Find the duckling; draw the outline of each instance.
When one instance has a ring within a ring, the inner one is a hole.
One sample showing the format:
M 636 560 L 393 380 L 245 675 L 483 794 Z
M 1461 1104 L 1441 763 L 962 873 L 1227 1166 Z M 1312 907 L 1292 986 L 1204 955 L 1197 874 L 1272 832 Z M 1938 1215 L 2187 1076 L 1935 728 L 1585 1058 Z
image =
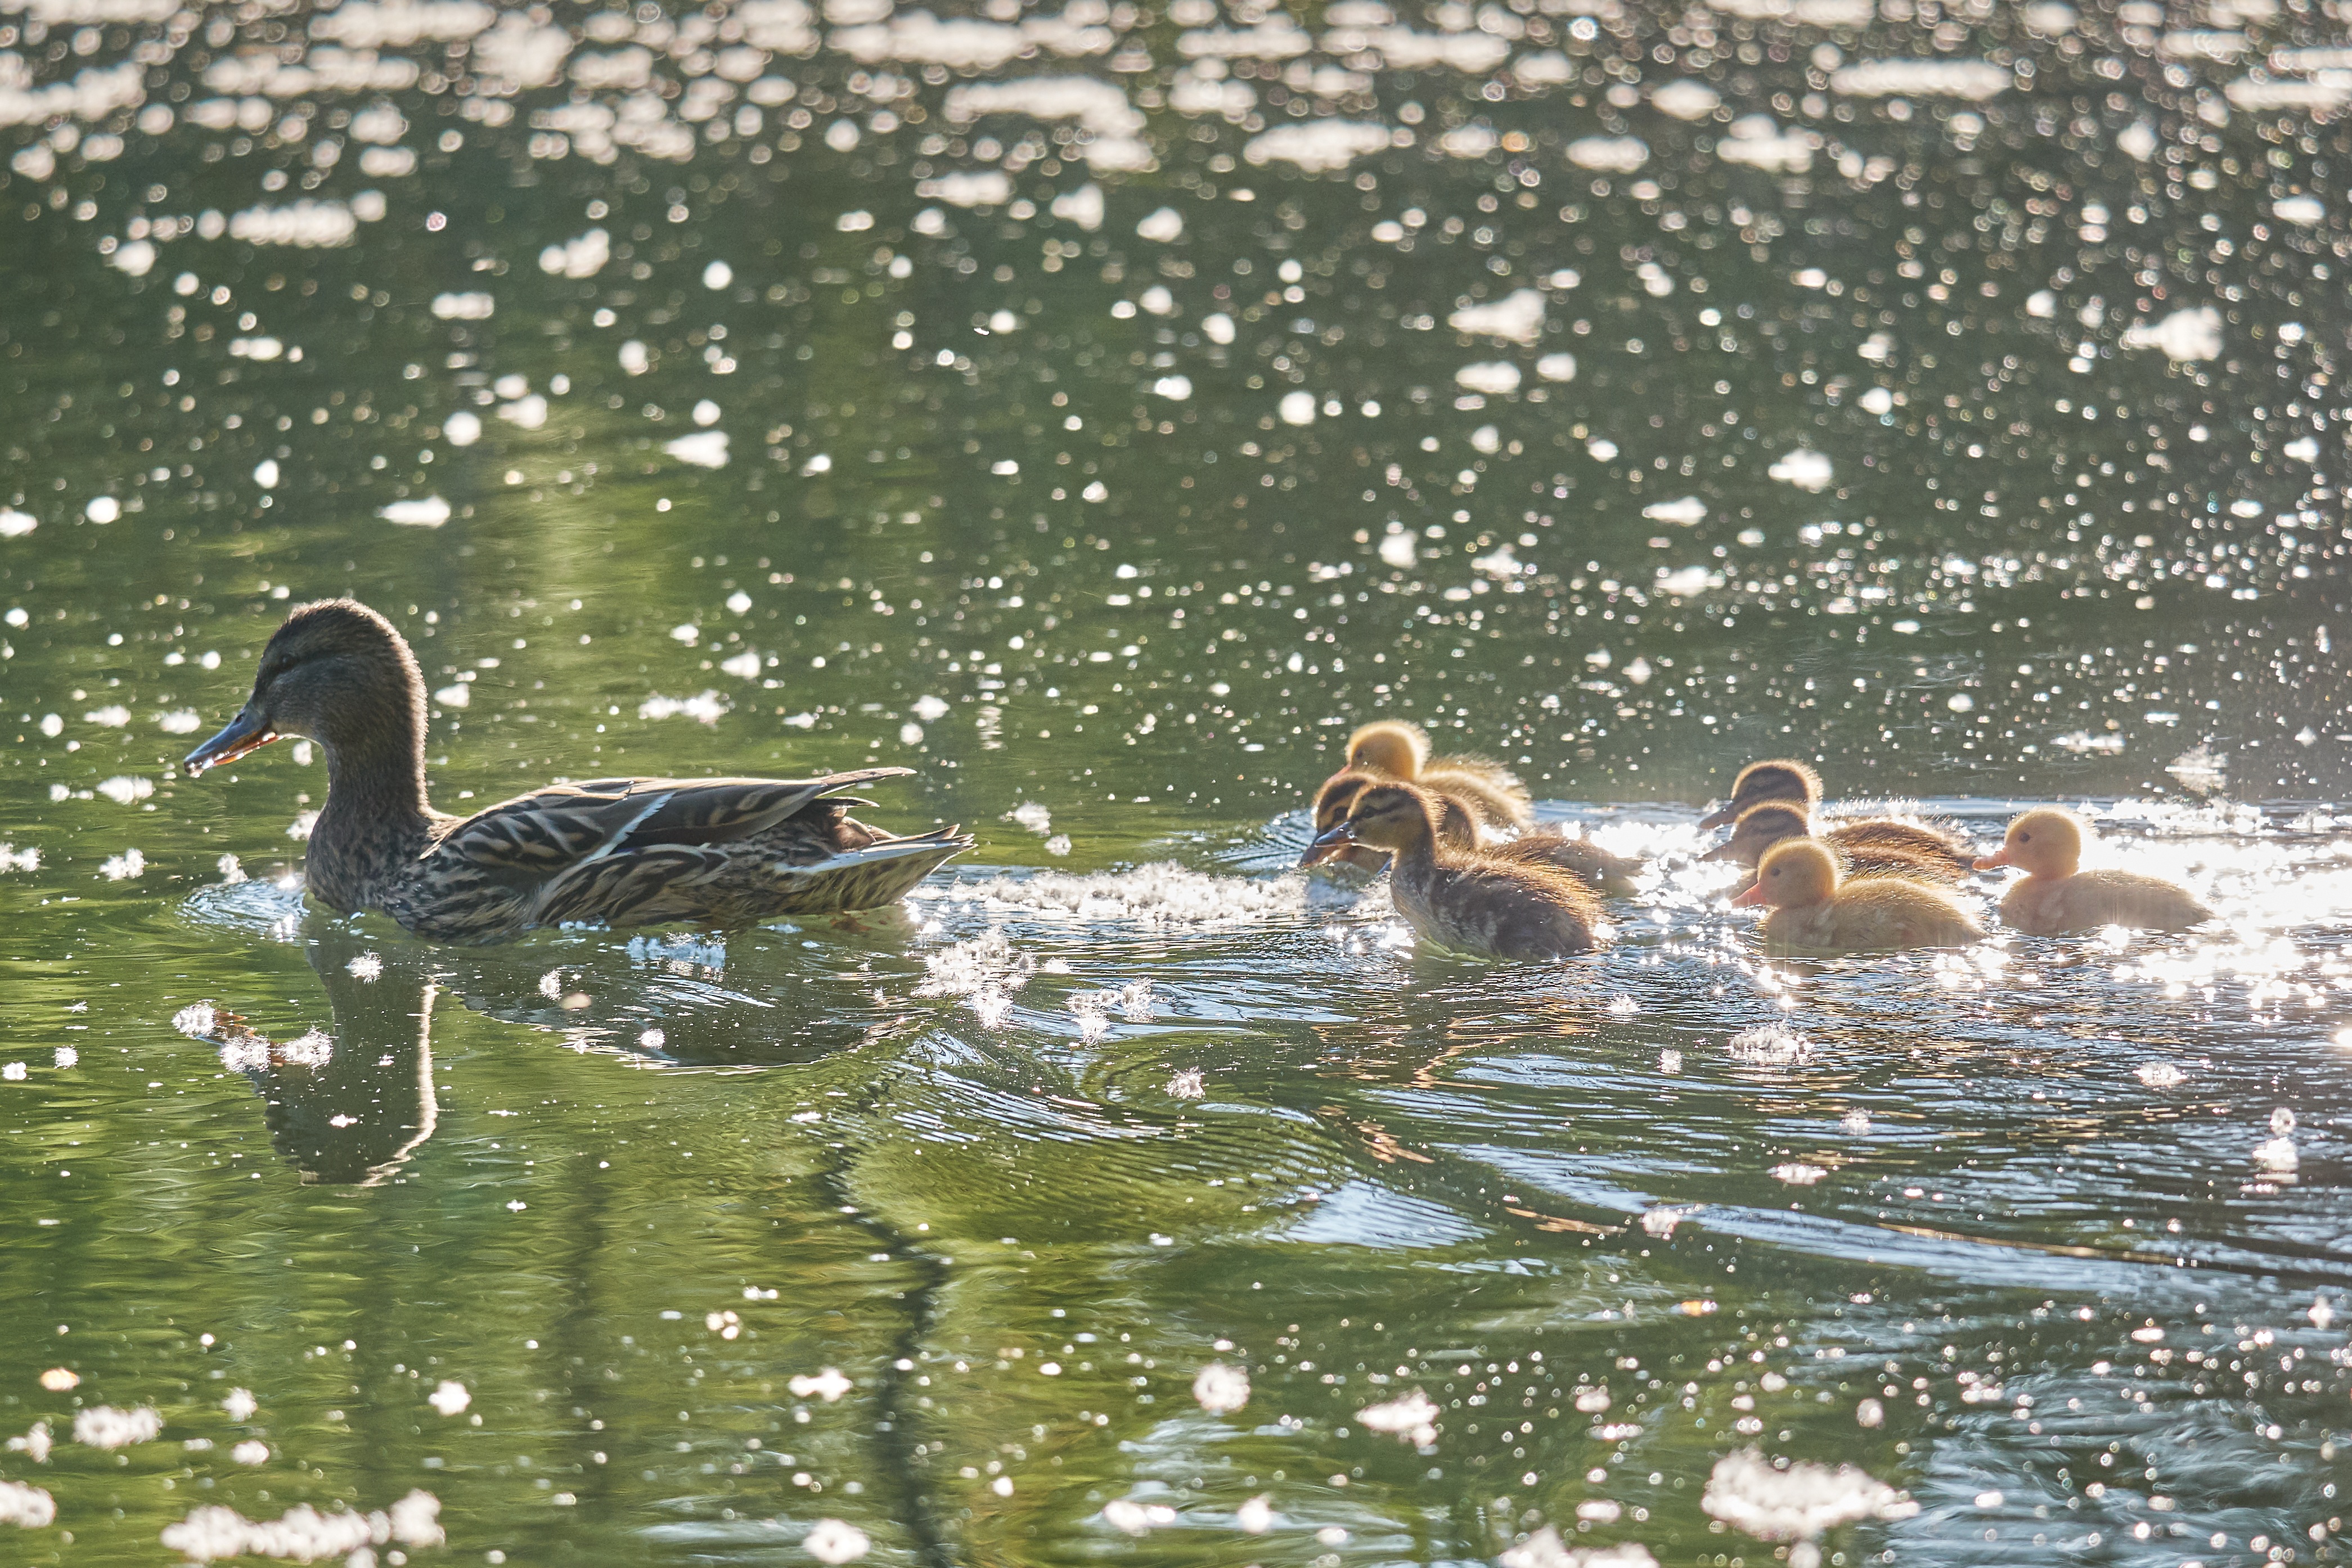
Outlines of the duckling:
M 1318 838 L 1318 844 L 1362 844 L 1391 854 L 1396 908 L 1421 938 L 1444 947 L 1504 958 L 1545 959 L 1590 951 L 1606 937 L 1606 925 L 1591 892 L 1575 877 L 1555 867 L 1442 846 L 1439 834 L 1444 807 L 1438 796 L 1410 785 L 1383 783 L 1361 791 L 1340 823 Z
M 1349 737 L 1346 767 L 1454 794 L 1464 800 L 1486 826 L 1524 827 L 1531 819 L 1529 797 L 1517 778 L 1499 765 L 1474 757 L 1433 757 L 1427 735 L 1419 727 L 1399 719 L 1381 719 L 1361 726 Z
M 2214 913 L 2183 887 L 2164 879 L 2116 869 L 2078 870 L 2086 831 L 2075 814 L 2058 808 L 2039 808 L 2021 814 L 2009 826 L 2002 849 L 1974 862 L 1979 871 L 2014 865 L 2028 874 L 2010 886 L 2000 907 L 2004 925 L 2029 935 L 2054 935 L 2114 925 L 2157 930 L 2184 930 L 2213 917 Z
M 1832 826 L 1817 836 L 1836 850 L 1847 875 L 1890 875 L 1945 883 L 1958 883 L 1969 863 L 1946 847 L 1939 834 L 1897 821 L 1866 821 Z M 1751 808 L 1741 815 L 1731 838 L 1699 858 L 1705 862 L 1731 860 L 1753 869 L 1768 851 L 1780 841 L 1813 836 L 1815 824 L 1802 804 L 1775 800 Z M 1935 844 L 1933 851 L 1922 848 L 1922 839 Z M 1905 830 L 1900 833 L 1888 833 L 1885 829 Z
M 1970 913 L 1941 889 L 1900 878 L 1878 876 L 1843 880 L 1835 854 L 1822 841 L 1807 838 L 1784 841 L 1769 849 L 1759 862 L 1757 883 L 1732 902 L 1772 906 L 1760 929 L 1769 949 L 1846 952 L 1960 946 L 1982 936 L 1982 926 Z
M 1943 867 L 1937 879 L 1957 882 L 1971 868 L 1975 848 L 1958 835 L 1929 824 L 1895 816 L 1842 819 L 1828 834 L 1847 856 L 1874 855 Z M 1702 830 L 1737 823 L 1757 806 L 1768 802 L 1787 802 L 1801 806 L 1809 818 L 1820 806 L 1823 788 L 1818 772 L 1803 761 L 1783 758 L 1751 763 L 1737 776 L 1729 800 L 1698 822 Z M 1906 866 L 1900 874 L 1916 874 L 1919 868 Z
M 1389 858 L 1384 852 L 1354 843 L 1337 842 L 1325 846 L 1321 837 L 1344 821 L 1349 810 L 1362 792 L 1391 776 L 1352 765 L 1331 776 L 1318 789 L 1311 809 L 1315 839 L 1297 863 L 1302 868 L 1321 864 L 1338 864 L 1373 876 L 1387 865 Z
M 1595 891 L 1613 896 L 1633 896 L 1643 862 L 1614 854 L 1588 840 L 1549 829 L 1535 830 L 1507 841 L 1486 840 L 1473 807 L 1451 790 L 1432 790 L 1439 809 L 1438 841 L 1443 847 L 1461 853 L 1480 852 L 1497 859 L 1554 867 L 1570 873 Z M 1314 808 L 1315 841 L 1300 857 L 1301 868 L 1337 862 L 1370 873 L 1376 873 L 1390 861 L 1385 852 L 1364 844 L 1324 841 L 1324 835 L 1344 820 L 1360 793 L 1382 781 L 1369 772 L 1352 768 L 1335 775 L 1319 790 Z

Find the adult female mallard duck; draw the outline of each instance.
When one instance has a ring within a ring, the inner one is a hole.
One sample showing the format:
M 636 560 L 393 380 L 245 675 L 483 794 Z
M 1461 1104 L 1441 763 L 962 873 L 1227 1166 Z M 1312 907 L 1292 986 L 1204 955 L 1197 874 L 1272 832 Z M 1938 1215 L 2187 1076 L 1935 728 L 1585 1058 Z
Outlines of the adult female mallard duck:
M 1633 896 L 1643 862 L 1612 853 L 1590 840 L 1549 828 L 1534 829 L 1505 841 L 1486 835 L 1471 806 L 1448 789 L 1429 789 L 1439 807 L 1438 841 L 1443 847 L 1457 852 L 1480 852 L 1492 858 L 1548 866 L 1569 872 L 1595 891 L 1610 896 Z M 1311 844 L 1298 862 L 1301 868 L 1337 862 L 1375 873 L 1391 859 L 1385 852 L 1360 843 L 1320 844 L 1321 838 L 1345 820 L 1358 797 L 1383 781 L 1372 773 L 1348 768 L 1326 782 L 1314 803 L 1314 831 L 1318 843 Z
M 1806 837 L 1776 844 L 1761 860 L 1755 884 L 1732 902 L 1772 906 L 1761 927 L 1769 950 L 1834 953 L 1962 946 L 1984 935 L 1977 919 L 1943 889 L 1900 878 L 1877 876 L 1843 880 L 1835 854 L 1822 842 Z
M 1912 819 L 1884 816 L 1842 819 L 1823 836 L 1836 842 L 1841 852 L 1852 857 L 1876 855 L 1942 868 L 1937 879 L 1956 882 L 1972 867 L 1975 848 L 1956 833 Z M 1808 821 L 1819 808 L 1823 791 L 1820 776 L 1809 764 L 1783 758 L 1751 763 L 1737 776 L 1730 800 L 1699 821 L 1702 830 L 1739 822 L 1757 807 L 1767 802 L 1785 802 L 1801 807 Z M 1757 859 L 1742 857 L 1742 863 L 1755 865 Z
M 1486 827 L 1523 828 L 1532 820 L 1531 804 L 1528 792 L 1517 778 L 1501 765 L 1474 757 L 1433 757 L 1426 732 L 1406 721 L 1384 718 L 1361 726 L 1349 736 L 1343 772 L 1326 783 L 1326 790 L 1349 769 L 1449 794 L 1462 800 Z
M 1949 883 L 1960 881 L 1970 862 L 1935 831 L 1892 820 L 1865 821 L 1831 824 L 1817 836 L 1836 850 L 1847 875 L 1892 875 Z M 1729 860 L 1753 869 L 1774 845 L 1793 839 L 1814 837 L 1817 824 L 1801 803 L 1769 800 L 1741 814 L 1731 838 L 1699 858 L 1705 862 Z
M 2053 935 L 2112 925 L 2157 930 L 2184 930 L 2214 917 L 2213 912 L 2180 885 L 2160 878 L 2116 869 L 2079 870 L 2086 831 L 2079 818 L 2060 808 L 2036 808 L 2019 816 L 2010 825 L 2001 849 L 1975 862 L 1979 870 L 2014 866 L 2029 873 L 2009 888 L 2000 907 L 2004 925 L 2030 935 Z
M 330 788 L 308 843 L 308 891 L 336 912 L 381 911 L 420 937 L 481 941 L 560 923 L 599 923 L 614 927 L 671 922 L 741 925 L 777 916 L 832 915 L 892 904 L 940 864 L 973 842 L 954 828 L 897 838 L 850 819 L 845 789 L 912 770 L 884 767 L 803 780 L 614 779 L 551 786 L 460 818 L 434 810 L 427 800 L 424 761 L 427 707 L 425 684 L 408 643 L 382 615 L 351 600 L 328 600 L 295 608 L 265 648 L 251 695 L 239 716 L 185 758 L 191 775 L 236 759 L 285 735 L 314 739 L 324 750 Z
M 1553 866 L 1447 848 L 1440 842 L 1441 798 L 1409 784 L 1381 783 L 1361 791 L 1340 823 L 1318 838 L 1318 847 L 1333 850 L 1349 844 L 1369 845 L 1391 854 L 1395 907 L 1421 938 L 1444 947 L 1504 958 L 1546 959 L 1590 951 L 1606 938 L 1607 928 L 1591 891 L 1579 879 Z

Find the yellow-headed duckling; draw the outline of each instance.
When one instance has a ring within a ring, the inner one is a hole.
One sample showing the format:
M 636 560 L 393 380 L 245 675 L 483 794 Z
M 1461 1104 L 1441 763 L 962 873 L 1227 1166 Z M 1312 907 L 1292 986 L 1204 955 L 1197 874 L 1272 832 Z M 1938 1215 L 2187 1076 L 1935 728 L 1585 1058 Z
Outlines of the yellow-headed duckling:
M 2015 866 L 2028 873 L 2009 888 L 2000 907 L 2007 926 L 2030 935 L 2053 935 L 2113 925 L 2156 930 L 2185 930 L 2213 917 L 2213 912 L 2182 886 L 2160 878 L 2114 869 L 2078 870 L 2085 835 L 2084 825 L 2071 811 L 2043 807 L 2021 814 L 2010 824 L 2002 849 L 1974 862 L 1979 870 Z
M 1769 949 L 1822 952 L 1850 952 L 1962 946 L 1983 936 L 1977 918 L 1943 890 L 1921 883 L 1884 876 L 1843 880 L 1835 854 L 1822 842 L 1809 838 L 1783 841 L 1766 852 L 1759 867 L 1757 883 L 1733 902 L 1771 906 L 1760 930 Z
M 1391 855 L 1395 907 L 1421 938 L 1446 948 L 1505 958 L 1540 959 L 1589 952 L 1606 937 L 1606 926 L 1591 891 L 1574 876 L 1553 866 L 1446 847 L 1439 838 L 1444 807 L 1439 797 L 1410 785 L 1383 783 L 1360 791 L 1342 821 L 1318 838 L 1318 850 L 1363 844 Z
M 1840 822 L 1822 828 L 1801 803 L 1769 800 L 1742 813 L 1731 838 L 1699 858 L 1707 862 L 1729 860 L 1753 869 L 1774 845 L 1793 839 L 1817 836 L 1835 850 L 1847 875 L 1894 875 L 1949 883 L 1959 882 L 1971 864 L 1972 852 L 1930 828 L 1885 818 Z
M 1382 719 L 1361 726 L 1349 737 L 1345 767 L 1454 795 L 1466 804 L 1486 827 L 1523 827 L 1532 819 L 1528 794 L 1517 777 L 1500 765 L 1473 757 L 1433 757 L 1426 732 L 1403 720 Z
M 1972 867 L 1975 847 L 1954 832 L 1910 818 L 1882 816 L 1841 819 L 1822 836 L 1834 841 L 1858 872 L 1864 859 L 1874 857 L 1941 866 L 1934 874 L 1938 880 L 1958 881 Z M 1737 776 L 1729 801 L 1702 819 L 1698 827 L 1707 829 L 1740 822 L 1758 807 L 1769 802 L 1793 804 L 1804 812 L 1808 821 L 1820 806 L 1823 789 L 1817 770 L 1797 759 L 1780 758 L 1751 763 Z M 1896 874 L 1916 874 L 1914 867 L 1891 865 L 1887 869 Z M 1758 861 L 1742 856 L 1741 863 L 1754 865 Z
M 1612 896 L 1633 896 L 1643 862 L 1612 853 L 1591 841 L 1550 829 L 1538 829 L 1504 841 L 1487 838 L 1472 806 L 1450 789 L 1431 789 L 1439 810 L 1438 840 L 1442 847 L 1462 852 L 1481 852 L 1495 858 L 1549 866 L 1569 872 L 1597 892 Z M 1374 873 L 1389 862 L 1387 852 L 1357 842 L 1322 844 L 1322 838 L 1345 819 L 1360 794 L 1382 781 L 1369 772 L 1351 768 L 1334 775 L 1318 793 L 1314 809 L 1315 842 L 1298 862 L 1302 867 L 1337 862 Z

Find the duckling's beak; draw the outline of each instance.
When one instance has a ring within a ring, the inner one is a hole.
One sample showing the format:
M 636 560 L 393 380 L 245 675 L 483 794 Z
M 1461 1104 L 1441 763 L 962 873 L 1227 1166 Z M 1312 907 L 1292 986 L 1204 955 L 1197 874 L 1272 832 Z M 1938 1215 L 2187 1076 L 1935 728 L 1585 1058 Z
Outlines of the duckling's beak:
M 1729 901 L 1732 905 L 1747 906 L 1759 905 L 1766 903 L 1760 882 L 1751 885 L 1746 890 Z
M 225 727 L 189 754 L 183 762 L 192 779 L 210 768 L 232 762 L 278 738 L 278 734 L 248 706 Z
M 1728 825 L 1735 821 L 1738 813 L 1734 803 L 1727 802 L 1701 819 L 1696 825 L 1702 831 L 1710 830 Z
M 1977 857 L 1973 862 L 1974 869 L 1980 871 L 1987 871 L 2012 865 L 2007 847 L 1990 854 Z
M 1344 853 L 1356 842 L 1348 824 L 1343 821 L 1314 839 L 1297 863 L 1301 868 L 1310 867 Z
M 1701 862 L 1717 862 L 1735 858 L 1737 853 L 1737 841 L 1727 841 L 1712 849 L 1699 857 Z

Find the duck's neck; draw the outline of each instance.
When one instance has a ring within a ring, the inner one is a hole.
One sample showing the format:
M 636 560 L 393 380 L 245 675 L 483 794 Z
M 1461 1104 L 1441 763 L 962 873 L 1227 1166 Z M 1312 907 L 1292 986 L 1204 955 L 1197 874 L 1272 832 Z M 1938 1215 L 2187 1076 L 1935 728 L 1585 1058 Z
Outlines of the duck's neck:
M 1433 830 L 1418 835 L 1402 846 L 1392 851 L 1392 878 L 1417 883 L 1426 882 L 1434 870 L 1436 863 L 1437 838 Z
M 400 867 L 415 860 L 427 844 L 434 818 L 425 792 L 422 715 L 400 712 L 387 722 L 380 711 L 362 731 L 320 741 L 328 770 L 329 790 L 310 840 L 306 875 L 310 891 L 323 902 L 345 913 L 375 905 Z

